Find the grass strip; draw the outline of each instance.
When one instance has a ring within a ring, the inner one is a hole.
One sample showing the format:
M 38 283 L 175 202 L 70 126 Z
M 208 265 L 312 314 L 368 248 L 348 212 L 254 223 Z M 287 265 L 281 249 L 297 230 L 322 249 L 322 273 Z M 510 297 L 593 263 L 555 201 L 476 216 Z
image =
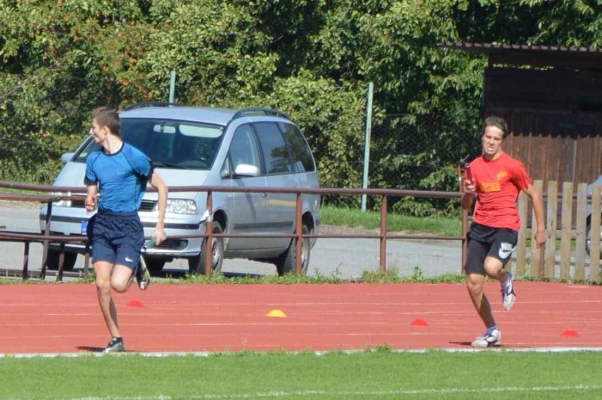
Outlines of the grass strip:
M 433 351 L 423 353 L 393 352 L 385 345 L 374 350 L 348 354 L 337 352 L 318 355 L 312 352 L 292 354 L 279 352 L 261 353 L 250 352 L 215 354 L 203 358 L 195 355 L 154 357 L 139 355 L 120 355 L 43 358 L 17 358 L 7 357 L 0 359 L 1 399 L 157 399 L 245 399 L 274 398 L 297 399 L 389 399 L 408 398 L 431 399 L 497 399 L 518 398 L 541 399 L 594 399 L 602 397 L 602 386 L 599 369 L 602 352 L 541 353 L 490 351 L 472 353 Z
M 458 236 L 462 234 L 462 224 L 460 216 L 456 218 L 446 217 L 419 217 L 402 215 L 389 213 L 387 217 L 388 232 L 421 233 L 444 236 Z M 320 209 L 321 222 L 326 225 L 344 226 L 348 227 L 368 229 L 380 229 L 380 213 L 372 211 L 363 212 L 359 209 L 339 208 L 325 206 Z

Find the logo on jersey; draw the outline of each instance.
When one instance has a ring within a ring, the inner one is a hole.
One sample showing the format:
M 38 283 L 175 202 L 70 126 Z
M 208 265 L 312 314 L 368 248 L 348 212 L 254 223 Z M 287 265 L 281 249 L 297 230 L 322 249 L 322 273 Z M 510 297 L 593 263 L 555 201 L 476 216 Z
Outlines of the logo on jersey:
M 479 183 L 479 192 L 496 192 L 501 191 L 501 184 L 498 182 L 494 182 L 492 183 Z
M 504 260 L 510 256 L 514 250 L 514 245 L 510 243 L 508 243 L 502 242 L 498 254 L 500 258 L 500 259 Z
M 498 192 L 502 190 L 502 179 L 507 177 L 509 173 L 505 170 L 498 173 L 497 173 L 495 182 L 482 182 L 478 183 L 480 193 L 481 192 Z

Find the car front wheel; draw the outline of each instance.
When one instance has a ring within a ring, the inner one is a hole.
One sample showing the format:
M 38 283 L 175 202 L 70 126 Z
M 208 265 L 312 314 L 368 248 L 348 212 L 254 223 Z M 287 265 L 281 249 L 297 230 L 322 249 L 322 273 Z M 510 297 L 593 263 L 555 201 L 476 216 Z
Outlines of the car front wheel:
M 213 239 L 209 250 L 211 251 L 211 269 L 212 273 L 220 272 L 222 267 L 224 256 L 224 238 L 220 237 L 213 237 Z M 205 238 L 199 255 L 188 259 L 189 272 L 192 274 L 205 274 L 205 252 L 207 248 L 207 238 Z M 212 232 L 215 234 L 220 234 L 224 232 L 221 225 L 218 221 L 214 221 Z

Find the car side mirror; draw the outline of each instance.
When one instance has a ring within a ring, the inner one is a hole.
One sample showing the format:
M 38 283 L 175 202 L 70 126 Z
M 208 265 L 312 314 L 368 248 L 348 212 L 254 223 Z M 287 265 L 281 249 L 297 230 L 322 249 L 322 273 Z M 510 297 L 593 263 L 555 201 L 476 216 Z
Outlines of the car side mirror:
M 73 152 L 67 152 L 69 153 L 64 153 L 61 157 L 61 162 L 64 164 L 68 163 L 73 157 L 75 153 Z
M 255 177 L 259 176 L 260 172 L 259 173 L 259 168 L 255 166 L 247 164 L 240 164 L 236 167 L 235 172 L 235 177 Z

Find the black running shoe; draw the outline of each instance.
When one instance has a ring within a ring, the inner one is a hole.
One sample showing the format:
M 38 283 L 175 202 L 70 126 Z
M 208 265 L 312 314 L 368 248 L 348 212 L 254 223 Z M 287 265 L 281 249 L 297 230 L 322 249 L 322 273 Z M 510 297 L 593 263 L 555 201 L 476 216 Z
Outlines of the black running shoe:
M 123 339 L 120 337 L 116 337 L 111 340 L 111 341 L 103 351 L 103 353 L 125 352 L 125 349 Z
M 150 274 L 142 257 L 141 256 L 140 261 L 135 274 L 138 285 L 141 290 L 146 290 L 151 282 L 151 278 Z

